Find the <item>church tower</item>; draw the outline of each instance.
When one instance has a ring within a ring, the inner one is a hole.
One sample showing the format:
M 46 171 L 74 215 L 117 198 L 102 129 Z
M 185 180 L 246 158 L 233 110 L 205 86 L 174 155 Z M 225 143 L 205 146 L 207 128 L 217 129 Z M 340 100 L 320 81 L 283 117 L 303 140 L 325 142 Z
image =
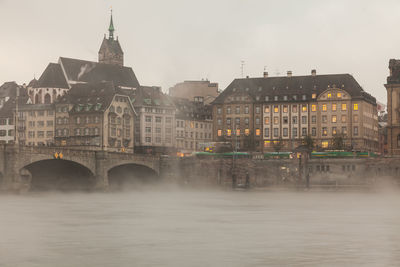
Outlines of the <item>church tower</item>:
M 387 79 L 385 86 L 387 90 L 387 108 L 388 112 L 387 133 L 388 151 L 390 155 L 400 155 L 400 60 L 392 59 L 389 62 L 390 75 Z
M 112 10 L 111 11 L 111 16 L 109 28 L 109 35 L 107 39 L 105 35 L 103 40 L 98 54 L 99 58 L 99 60 L 98 58 L 99 63 L 110 64 L 116 65 L 123 66 L 123 52 L 118 40 L 118 36 L 116 40 L 115 38 L 114 40 L 114 27 L 113 23 Z

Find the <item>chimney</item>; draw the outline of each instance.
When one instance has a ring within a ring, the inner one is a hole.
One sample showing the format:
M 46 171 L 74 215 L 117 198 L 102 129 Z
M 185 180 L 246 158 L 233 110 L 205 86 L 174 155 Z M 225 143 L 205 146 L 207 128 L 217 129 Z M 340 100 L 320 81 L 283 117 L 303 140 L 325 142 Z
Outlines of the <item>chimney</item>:
M 292 71 L 287 71 L 287 77 L 292 77 Z
M 311 75 L 314 76 L 316 76 L 316 70 L 314 69 L 311 70 Z
M 263 73 L 263 77 L 266 78 L 268 77 L 268 72 L 264 71 Z

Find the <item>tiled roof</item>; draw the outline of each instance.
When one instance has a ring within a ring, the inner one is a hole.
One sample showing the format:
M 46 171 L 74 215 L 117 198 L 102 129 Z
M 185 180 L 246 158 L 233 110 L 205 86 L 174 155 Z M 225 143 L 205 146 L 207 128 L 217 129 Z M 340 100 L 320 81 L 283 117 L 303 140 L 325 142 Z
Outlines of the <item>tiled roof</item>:
M 100 48 L 99 52 L 103 50 L 107 50 L 107 49 L 111 52 L 115 54 L 123 54 L 123 53 L 122 49 L 118 40 L 104 38 Z
M 269 100 L 272 101 L 274 96 L 279 96 L 278 101 L 282 101 L 282 96 L 287 95 L 291 100 L 290 96 L 297 95 L 299 101 L 301 101 L 301 95 L 306 95 L 307 101 L 311 99 L 311 95 L 315 93 L 318 95 L 330 88 L 334 87 L 342 89 L 349 93 L 354 98 L 362 98 L 371 103 L 376 104 L 376 99 L 364 91 L 354 78 L 354 77 L 348 74 L 333 74 L 331 75 L 327 75 L 280 77 L 256 78 L 251 78 L 235 79 L 213 102 L 213 104 L 220 104 L 224 102 L 225 97 L 235 92 L 246 92 L 257 102 L 264 102 L 265 96 L 269 96 Z
M 13 116 L 13 110 L 15 110 L 16 106 L 16 97 L 14 96 L 9 99 L 0 110 L 0 117 L 3 118 L 9 118 Z M 26 103 L 28 101 L 29 97 L 25 94 L 20 97 L 18 97 L 18 101 L 19 107 L 23 107 Z
M 63 88 L 68 89 L 69 87 L 64 75 L 61 67 L 60 64 L 53 63 L 49 63 L 49 64 L 37 82 L 34 87 L 37 88 Z
M 162 93 L 159 87 L 144 86 L 140 86 L 137 90 L 127 90 L 121 89 L 120 92 L 129 96 L 133 105 L 136 106 L 151 106 L 170 107 L 174 107 L 174 104 L 170 96 L 166 95 L 167 94 Z
M 102 112 L 107 109 L 111 102 L 116 92 L 116 90 L 112 82 L 103 82 L 101 83 L 97 83 L 77 84 L 72 86 L 68 93 L 63 96 L 56 101 L 56 104 L 73 104 L 72 113 L 81 112 Z
M 0 97 L 15 97 L 16 95 L 18 84 L 17 86 L 16 82 L 12 81 L 13 82 L 6 82 L 2 85 L 0 87 Z
M 106 64 L 89 61 L 60 57 L 59 62 L 63 67 L 65 71 L 68 81 L 94 83 L 105 82 L 103 81 L 113 82 L 115 86 L 121 86 L 126 87 L 137 88 L 140 86 L 138 81 L 131 67 L 126 67 L 110 64 Z

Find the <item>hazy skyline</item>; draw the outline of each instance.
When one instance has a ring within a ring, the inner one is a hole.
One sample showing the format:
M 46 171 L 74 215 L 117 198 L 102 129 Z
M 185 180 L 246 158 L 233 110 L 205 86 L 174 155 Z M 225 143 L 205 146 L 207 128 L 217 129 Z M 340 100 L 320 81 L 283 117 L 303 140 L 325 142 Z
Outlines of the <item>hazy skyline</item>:
M 175 84 L 184 80 L 199 80 L 203 78 L 220 84 L 222 90 L 234 79 L 241 77 L 240 62 L 245 61 L 244 75 L 261 78 L 264 66 L 271 76 L 284 75 L 290 69 L 294 75 L 309 75 L 312 68 L 316 69 L 318 74 L 351 73 L 365 90 L 377 98 L 381 102 L 386 103 L 386 91 L 383 85 L 389 72 L 388 65 L 389 58 L 400 58 L 400 35 L 396 31 L 400 21 L 400 2 L 396 1 L 272 1 L 254 0 L 188 1 L 181 0 L 159 1 L 106 1 L 102 0 L 74 1 L 22 1 L 0 0 L 0 21 L 3 35 L 0 52 L 0 84 L 8 80 L 27 84 L 35 75 L 38 79 L 49 62 L 56 62 L 60 56 L 97 61 L 97 55 L 102 39 L 108 28 L 111 5 L 114 13 L 114 25 L 124 53 L 124 65 L 132 67 L 142 85 L 161 85 L 164 91 Z

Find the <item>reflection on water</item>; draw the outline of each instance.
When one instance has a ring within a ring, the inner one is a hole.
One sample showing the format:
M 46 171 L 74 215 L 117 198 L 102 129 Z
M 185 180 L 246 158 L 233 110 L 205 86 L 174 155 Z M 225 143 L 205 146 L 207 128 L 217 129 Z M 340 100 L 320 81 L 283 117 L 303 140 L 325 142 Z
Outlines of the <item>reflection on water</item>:
M 263 192 L 193 192 L 173 190 L 164 191 L 157 190 L 106 194 L 31 194 L 23 196 L 0 195 L 0 266 L 267 266 L 400 266 L 400 197 L 394 193 L 388 195 L 371 193 L 323 193 L 309 192 L 305 193 Z

